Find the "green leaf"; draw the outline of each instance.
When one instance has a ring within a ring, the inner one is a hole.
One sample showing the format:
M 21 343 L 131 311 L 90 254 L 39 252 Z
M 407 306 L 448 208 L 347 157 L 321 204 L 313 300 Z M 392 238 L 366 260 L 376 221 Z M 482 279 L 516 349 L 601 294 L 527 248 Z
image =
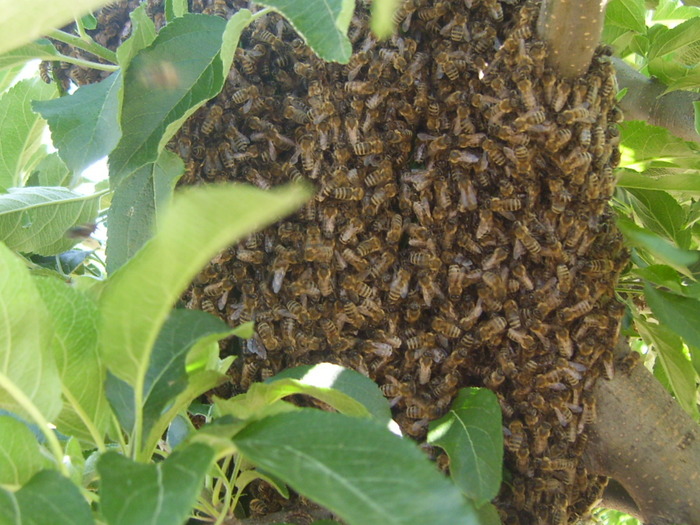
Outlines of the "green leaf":
M 684 410 L 696 420 L 700 419 L 696 398 L 696 390 L 695 371 L 690 361 L 683 353 L 683 345 L 679 337 L 665 326 L 648 323 L 639 319 L 635 319 L 635 324 L 639 333 L 647 343 L 653 344 L 664 368 L 668 380 L 675 397 Z
M 12 50 L 0 55 L 0 70 L 12 67 L 18 64 L 24 64 L 31 60 L 38 59 L 50 61 L 58 59 L 61 55 L 49 40 L 42 38 Z
M 34 254 L 27 257 L 29 260 L 42 267 L 53 271 L 62 276 L 66 276 L 72 273 L 85 262 L 85 261 L 93 252 L 78 249 L 67 251 L 57 255 L 48 257 Z
M 284 379 L 297 379 L 301 384 L 319 387 L 327 387 L 338 391 L 360 402 L 369 412 L 375 418 L 382 423 L 388 424 L 392 417 L 388 403 L 375 382 L 363 375 L 351 370 L 329 363 L 323 363 L 316 365 L 304 365 L 285 370 L 264 382 L 271 383 Z M 334 408 L 339 409 L 329 402 Z
M 7 89 L 11 87 L 14 82 L 18 79 L 18 77 L 22 72 L 24 66 L 23 64 L 19 64 L 14 66 L 11 66 L 4 70 L 0 69 L 0 94 L 4 93 Z
M 78 174 L 93 163 L 107 155 L 117 144 L 121 135 L 118 122 L 119 100 L 118 96 L 121 85 L 121 73 L 116 72 L 98 83 L 82 86 L 72 95 L 44 102 L 35 102 L 32 106 L 49 124 L 53 143 L 68 168 Z
M 606 16 L 606 24 L 610 24 L 640 33 L 646 33 L 646 22 L 645 24 L 646 9 L 643 0 L 611 0 L 607 5 L 605 14 Z
M 4 7 L 3 17 L 0 18 L 0 54 L 34 40 L 47 33 L 54 28 L 61 27 L 107 3 L 107 0 L 74 0 L 70 1 L 42 0 L 25 0 L 14 8 L 8 1 Z
M 444 449 L 450 458 L 450 475 L 459 488 L 478 505 L 488 502 L 496 496 L 500 488 L 503 459 L 503 436 L 500 405 L 495 394 L 489 390 L 480 388 L 466 388 L 460 390 L 448 413 L 438 420 L 430 422 L 427 441 Z
M 659 236 L 646 229 L 640 227 L 626 217 L 618 216 L 617 221 L 618 227 L 625 237 L 630 245 L 644 249 L 654 256 L 660 262 L 667 265 L 688 276 L 692 276 L 688 268 L 689 267 L 700 260 L 700 253 L 696 250 L 686 250 L 678 248 Z
M 634 188 L 654 190 L 676 191 L 695 196 L 700 196 L 700 170 L 686 170 L 654 169 L 648 170 L 642 173 L 623 168 L 617 170 L 618 177 L 617 186 L 625 188 Z
M 622 155 L 620 166 L 633 168 L 637 171 L 657 167 L 661 168 L 674 167 L 700 169 L 700 145 L 680 139 L 671 135 L 666 128 L 649 125 L 642 121 L 631 121 L 620 124 L 622 139 L 621 151 Z
M 108 217 L 110 228 L 106 253 L 108 273 L 112 273 L 134 255 L 153 234 L 156 217 L 171 202 L 175 184 L 184 171 L 182 160 L 174 153 L 164 150 L 159 157 L 156 163 L 150 163 L 140 168 L 114 191 Z
M 20 393 L 49 421 L 53 420 L 61 410 L 61 385 L 54 357 L 49 345 L 52 327 L 50 326 L 49 317 L 27 269 L 17 257 L 4 244 L 0 243 L 0 326 L 0 384 L 11 387 L 12 393 L 5 387 L 0 386 L 0 409 L 5 409 L 27 419 L 28 415 L 13 392 Z
M 0 97 L 0 186 L 7 188 L 14 186 L 20 186 L 23 176 L 23 170 L 28 160 L 40 145 L 45 122 L 32 110 L 29 103 L 33 100 L 47 100 L 57 95 L 55 86 L 45 84 L 38 77 L 19 82 Z
M 354 7 L 354 0 L 308 0 L 301 2 L 294 0 L 263 0 L 257 3 L 270 7 L 279 12 L 289 20 L 292 25 L 319 57 L 331 62 L 347 63 L 352 53 L 352 46 L 346 35 Z
M 0 195 L 0 239 L 14 250 L 49 255 L 62 253 L 78 243 L 80 239 L 66 237 L 66 233 L 70 228 L 80 224 L 93 223 L 97 215 L 100 194 L 84 196 L 62 187 L 28 187 L 26 188 L 11 188 L 7 194 Z
M 234 58 L 236 49 L 238 45 L 242 31 L 250 24 L 253 19 L 253 13 L 247 9 L 239 9 L 228 21 L 223 35 L 220 55 L 223 67 L 221 69 L 225 72 L 230 71 Z
M 677 201 L 666 192 L 630 189 L 629 193 L 633 196 L 632 204 L 635 211 L 645 227 L 658 234 L 664 236 L 675 243 L 679 248 L 686 249 L 690 248 L 691 232 L 686 227 L 686 213 Z
M 653 288 L 645 284 L 645 297 L 655 316 L 663 326 L 668 327 L 683 338 L 691 345 L 700 347 L 700 325 L 697 321 L 700 317 L 700 301 Z
M 174 18 L 182 16 L 188 12 L 188 5 L 187 0 L 165 0 L 165 15 L 168 22 L 172 21 Z
M 77 178 L 67 167 L 55 151 L 43 158 L 32 172 L 25 185 L 26 186 L 62 186 L 70 189 L 75 186 Z
M 686 287 L 682 285 L 679 273 L 671 267 L 664 265 L 650 265 L 644 268 L 633 268 L 631 272 L 653 283 L 667 288 L 680 295 L 685 295 L 683 291 Z
M 97 20 L 95 16 L 91 13 L 88 13 L 81 18 L 81 23 L 83 24 L 84 28 L 88 30 L 92 30 L 96 29 L 97 25 Z
M 47 461 L 41 453 L 35 437 L 31 430 L 22 422 L 11 416 L 0 415 L 0 485 L 17 488 L 24 484 L 37 472 L 46 466 Z
M 137 53 L 151 44 L 156 37 L 156 31 L 154 23 L 148 16 L 146 9 L 146 4 L 142 4 L 129 13 L 131 24 L 131 36 L 119 46 L 116 51 L 118 63 L 124 70 L 128 66 L 130 62 Z
M 79 489 L 71 480 L 52 470 L 44 470 L 39 472 L 25 485 L 19 491 L 12 493 L 0 488 L 0 523 L 28 525 L 45 525 L 49 516 L 51 525 L 93 525 L 94 523 L 90 507 L 82 495 Z
M 154 465 L 138 464 L 114 452 L 107 452 L 98 461 L 98 468 L 101 478 L 100 488 L 101 510 L 109 525 L 140 525 L 146 523 L 156 523 L 160 525 L 180 525 L 185 521 L 201 490 L 204 477 L 214 458 L 213 450 L 203 444 L 193 444 L 171 454 L 163 461 Z
M 649 52 L 648 59 L 650 61 L 657 57 L 678 51 L 685 47 L 694 45 L 696 43 L 700 42 L 700 18 L 692 18 L 660 34 L 652 40 Z
M 697 134 L 700 135 L 700 101 L 694 101 L 693 103 L 694 111 L 694 115 L 695 129 Z
M 99 435 L 104 435 L 111 415 L 103 389 L 105 370 L 98 353 L 98 334 L 99 314 L 96 302 L 86 294 L 57 279 L 44 277 L 35 279 L 35 283 L 43 301 L 51 316 L 55 330 L 51 344 L 67 402 L 59 416 L 54 422 L 59 431 L 67 435 L 74 436 L 87 443 L 96 444 L 90 431 L 92 427 Z M 81 416 L 87 417 L 89 421 L 85 422 Z
M 394 14 L 401 4 L 400 0 L 377 0 L 371 3 L 371 19 L 370 23 L 372 31 L 380 39 L 385 39 L 390 37 L 396 30 L 396 26 L 393 20 Z
M 455 486 L 442 476 L 414 444 L 393 434 L 381 424 L 371 419 L 357 418 L 309 409 L 276 415 L 251 423 L 232 438 L 235 445 L 246 458 L 278 477 L 297 491 L 335 513 L 350 525 L 383 524 L 415 524 L 452 525 L 456 523 L 475 524 L 480 523 L 474 506 L 466 501 Z
M 124 179 L 146 164 L 156 161 L 161 150 L 184 120 L 208 99 L 219 93 L 225 77 L 219 52 L 226 23 L 221 17 L 187 14 L 167 25 L 161 30 L 151 46 L 140 51 L 131 61 L 125 73 L 123 104 L 121 116 L 122 138 L 110 156 L 110 180 L 113 187 L 117 187 Z
M 188 189 L 179 194 L 164 215 L 158 235 L 152 239 L 131 259 L 108 279 L 100 297 L 103 315 L 102 352 L 112 373 L 134 386 L 139 385 L 145 377 L 151 350 L 162 325 L 175 301 L 198 272 L 216 253 L 245 235 L 268 224 L 295 209 L 307 198 L 308 192 L 299 186 L 265 191 L 242 185 L 212 185 L 205 187 Z

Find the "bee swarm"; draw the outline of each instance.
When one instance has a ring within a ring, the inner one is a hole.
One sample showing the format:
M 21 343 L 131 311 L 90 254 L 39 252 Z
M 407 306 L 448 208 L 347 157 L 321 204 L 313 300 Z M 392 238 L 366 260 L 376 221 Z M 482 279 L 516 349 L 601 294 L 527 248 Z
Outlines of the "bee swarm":
M 590 392 L 598 376 L 613 377 L 612 349 L 623 309 L 614 299 L 614 283 L 627 259 L 607 202 L 614 188 L 613 170 L 619 159 L 614 73 L 606 49 L 599 49 L 587 74 L 571 82 L 561 81 L 545 64 L 546 47 L 533 36 L 539 4 L 480 0 L 460 2 L 409 0 L 397 11 L 398 34 L 380 43 L 368 32 L 368 9 L 359 6 L 348 31 L 355 51 L 348 65 L 327 64 L 310 52 L 288 23 L 273 14 L 259 19 L 244 34 L 223 93 L 190 119 L 170 145 L 186 160 L 185 185 L 209 181 L 246 181 L 265 189 L 290 181 L 309 180 L 317 187 L 316 196 L 303 210 L 220 254 L 200 275 L 186 296 L 188 307 L 205 309 L 234 325 L 254 319 L 257 335 L 247 343 L 231 379 L 239 390 L 291 366 L 329 361 L 353 368 L 379 382 L 404 433 L 423 440 L 429 420 L 442 416 L 462 386 L 485 386 L 497 393 L 503 411 L 507 466 L 513 475 L 496 500 L 506 523 L 568 524 L 585 515 L 605 487 L 606 479 L 588 475 L 580 460 L 586 441 L 586 427 L 595 417 L 595 401 Z M 244 3 L 196 2 L 192 9 L 227 17 Z M 157 2 L 150 2 L 153 16 L 163 18 Z

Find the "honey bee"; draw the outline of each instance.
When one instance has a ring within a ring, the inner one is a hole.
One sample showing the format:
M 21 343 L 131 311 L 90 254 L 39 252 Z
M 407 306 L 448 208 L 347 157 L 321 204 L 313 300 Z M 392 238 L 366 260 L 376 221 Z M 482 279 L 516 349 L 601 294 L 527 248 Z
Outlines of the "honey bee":
M 521 328 L 522 325 L 518 306 L 514 300 L 510 299 L 503 303 L 504 310 L 506 319 L 510 328 L 517 330 Z
M 296 61 L 293 68 L 295 73 L 301 77 L 308 79 L 311 79 L 315 72 L 314 66 L 303 62 Z M 246 65 L 244 61 L 243 65 L 246 70 Z M 245 74 L 251 74 L 247 70 Z M 253 74 L 255 73 L 255 69 L 253 67 Z
M 373 154 L 379 154 L 383 152 L 384 146 L 383 142 L 379 139 L 373 139 L 370 141 L 360 142 L 353 144 L 353 150 L 355 154 L 361 156 L 365 156 Z
M 449 339 L 453 339 L 461 337 L 462 332 L 460 328 L 454 324 L 441 317 L 434 317 L 431 326 L 434 331 L 439 334 Z
M 384 280 L 388 280 L 388 274 L 389 268 L 393 265 L 396 260 L 396 256 L 390 251 L 385 251 L 380 255 L 379 259 L 374 262 L 374 264 L 370 270 L 370 275 L 374 278 L 380 278 Z
M 309 136 L 304 136 L 299 142 L 299 146 L 301 154 L 302 161 L 302 165 L 305 171 L 309 172 L 313 172 L 316 164 L 316 160 L 314 156 L 314 143 L 313 138 Z
M 529 79 L 523 78 L 517 82 L 517 86 L 520 91 L 524 105 L 528 111 L 536 109 L 538 105 L 535 95 L 532 89 L 532 84 Z
M 505 448 L 511 452 L 515 452 L 523 446 L 526 442 L 526 436 L 524 430 L 524 426 L 522 422 L 514 419 L 508 426 L 504 441 Z
M 562 309 L 559 313 L 559 317 L 560 317 L 562 321 L 567 323 L 573 320 L 586 314 L 592 310 L 593 305 L 588 299 L 584 299 L 570 307 Z
M 550 424 L 546 422 L 542 422 L 535 427 L 532 448 L 533 455 L 540 456 L 544 454 L 548 448 L 549 442 L 549 437 L 551 436 L 552 428 Z
M 492 211 L 499 212 L 512 212 L 520 210 L 522 207 L 522 200 L 517 198 L 499 198 L 495 197 L 490 200 L 490 207 Z
M 554 90 L 551 102 L 552 109 L 557 113 L 559 113 L 565 104 L 568 99 L 569 95 L 571 91 L 571 85 L 566 81 L 560 81 L 554 86 Z
M 442 262 L 439 258 L 434 255 L 430 253 L 424 252 L 410 252 L 408 259 L 409 263 L 422 268 L 426 268 L 431 270 L 436 271 L 442 266 Z
M 477 239 L 481 239 L 486 235 L 491 232 L 494 226 L 493 212 L 489 209 L 480 209 L 479 212 L 479 223 L 475 234 Z
M 384 247 L 383 246 L 379 238 L 374 236 L 366 240 L 359 243 L 356 250 L 357 254 L 361 257 L 365 257 L 370 254 L 380 250 Z
M 394 197 L 398 192 L 398 186 L 394 183 L 390 183 L 381 187 L 375 191 L 369 201 L 374 213 L 378 213 L 381 206 L 390 199 Z
M 484 383 L 487 388 L 494 390 L 498 388 L 505 381 L 506 377 L 501 370 L 497 369 L 492 371 L 489 376 L 485 378 Z
M 349 244 L 354 242 L 356 238 L 356 235 L 364 229 L 364 223 L 360 218 L 356 217 L 352 217 L 348 221 L 338 237 L 340 242 L 344 244 Z
M 200 130 L 204 135 L 210 135 L 220 124 L 223 113 L 223 109 L 221 106 L 214 104 L 209 109 L 201 123 Z
M 522 349 L 527 350 L 531 349 L 535 343 L 534 339 L 529 335 L 522 331 L 513 328 L 509 328 L 506 334 L 508 338 L 518 344 Z
M 483 323 L 479 327 L 479 335 L 482 341 L 491 341 L 496 336 L 504 331 L 507 327 L 507 322 L 505 318 L 498 316 L 496 316 Z
M 259 368 L 259 364 L 255 361 L 248 361 L 244 363 L 241 374 L 240 385 L 244 390 L 248 389 L 254 380 Z
M 570 141 L 572 137 L 572 133 L 570 128 L 559 128 L 551 135 L 548 138 L 545 145 L 548 150 L 549 151 L 554 153 L 560 150 Z
M 403 218 L 401 214 L 396 213 L 392 215 L 389 228 L 386 235 L 386 240 L 388 244 L 397 244 L 400 238 L 403 231 Z
M 611 380 L 614 378 L 614 370 L 615 372 L 614 363 L 614 358 L 612 352 L 609 350 L 604 350 L 601 355 L 601 360 L 603 365 L 604 375 L 606 379 Z
M 367 271 L 369 267 L 369 263 L 364 259 L 358 256 L 354 251 L 347 247 L 342 253 L 343 259 L 352 266 L 359 272 L 363 272 Z
M 529 291 L 531 291 L 534 289 L 534 285 L 527 272 L 527 270 L 523 264 L 519 263 L 513 267 L 513 273 L 523 287 Z
M 617 369 L 624 373 L 628 375 L 631 374 L 632 370 L 641 362 L 641 356 L 638 352 L 634 351 L 629 351 L 617 364 Z
M 505 280 L 500 275 L 495 272 L 491 271 L 487 271 L 482 274 L 482 281 L 491 289 L 496 300 L 500 301 L 504 300 L 507 293 Z
M 272 327 L 269 323 L 265 322 L 258 322 L 257 325 L 257 332 L 265 347 L 270 351 L 274 351 L 278 349 L 280 345 L 280 343 L 276 336 Z
M 291 120 L 301 125 L 306 124 L 309 120 L 309 116 L 307 112 L 300 109 L 290 104 L 285 107 L 283 114 L 284 118 Z
M 317 284 L 322 296 L 326 297 L 332 294 L 334 288 L 332 280 L 332 273 L 330 267 L 326 264 L 321 264 L 317 269 Z
M 332 189 L 330 195 L 333 199 L 348 201 L 357 201 L 361 200 L 364 196 L 364 189 L 357 187 L 338 187 Z
M 406 339 L 405 342 L 407 349 L 413 351 L 423 349 L 433 346 L 435 343 L 435 334 L 428 332 L 426 332 L 419 335 L 413 336 Z
M 523 223 L 519 221 L 515 221 L 514 226 L 514 233 L 516 237 L 525 247 L 528 251 L 534 255 L 540 253 L 542 248 L 540 244 L 532 235 L 527 227 Z
M 419 368 L 418 373 L 418 380 L 419 384 L 424 385 L 430 382 L 432 371 L 433 360 L 431 356 L 426 353 L 422 355 L 419 359 L 418 364 Z

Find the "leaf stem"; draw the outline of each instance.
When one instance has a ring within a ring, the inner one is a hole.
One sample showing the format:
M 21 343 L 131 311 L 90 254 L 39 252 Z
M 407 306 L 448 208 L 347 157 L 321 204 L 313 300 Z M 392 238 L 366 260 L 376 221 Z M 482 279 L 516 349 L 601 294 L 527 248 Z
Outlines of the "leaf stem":
M 27 413 L 36 424 L 45 437 L 48 445 L 56 461 L 58 468 L 64 476 L 69 477 L 69 472 L 67 467 L 63 460 L 64 453 L 56 435 L 50 428 L 50 424 L 32 401 L 26 396 L 24 392 L 20 389 L 4 374 L 0 372 L 0 385 Z
M 95 42 L 94 40 L 87 41 L 79 37 L 60 30 L 53 30 L 48 35 L 49 37 L 77 48 L 86 51 L 115 64 L 118 64 L 116 53 Z
M 215 525 L 221 525 L 224 521 L 229 513 L 229 509 L 234 508 L 237 503 L 241 493 L 240 490 L 236 492 L 236 497 L 232 500 L 232 489 L 235 485 L 235 480 L 240 470 L 241 460 L 241 455 L 237 453 L 234 465 L 234 469 L 229 479 L 226 480 L 226 491 L 224 503 Z M 225 461 L 230 462 L 231 455 Z

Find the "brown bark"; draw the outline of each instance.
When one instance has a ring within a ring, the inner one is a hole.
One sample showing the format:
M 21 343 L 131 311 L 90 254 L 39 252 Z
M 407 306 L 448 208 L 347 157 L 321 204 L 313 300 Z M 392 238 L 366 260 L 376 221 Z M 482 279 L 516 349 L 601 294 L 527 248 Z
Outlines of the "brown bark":
M 590 429 L 588 446 L 585 455 L 586 466 L 594 473 L 609 476 L 618 482 L 631 497 L 645 523 L 656 525 L 700 525 L 700 491 L 697 486 L 700 479 L 700 428 L 648 371 L 639 363 L 628 373 L 617 373 L 612 381 L 598 380 L 594 391 L 597 398 L 597 419 Z M 621 510 L 627 510 L 614 502 L 625 503 L 625 498 L 619 490 L 608 493 L 617 496 L 609 502 Z
M 544 0 L 541 8 L 537 26 L 538 36 L 547 43 L 547 63 L 556 70 L 561 78 L 571 79 L 580 76 L 585 73 L 589 66 L 595 50 L 599 43 L 604 21 L 604 12 L 605 0 Z
M 647 77 L 636 71 L 620 59 L 612 58 L 616 68 L 618 85 L 620 89 L 628 88 L 627 92 L 620 102 L 620 106 L 627 120 L 643 120 L 650 124 L 667 128 L 674 135 L 685 140 L 700 142 L 700 135 L 695 131 L 693 101 L 700 101 L 700 94 L 687 91 L 675 91 L 661 96 L 667 87 L 657 80 Z

